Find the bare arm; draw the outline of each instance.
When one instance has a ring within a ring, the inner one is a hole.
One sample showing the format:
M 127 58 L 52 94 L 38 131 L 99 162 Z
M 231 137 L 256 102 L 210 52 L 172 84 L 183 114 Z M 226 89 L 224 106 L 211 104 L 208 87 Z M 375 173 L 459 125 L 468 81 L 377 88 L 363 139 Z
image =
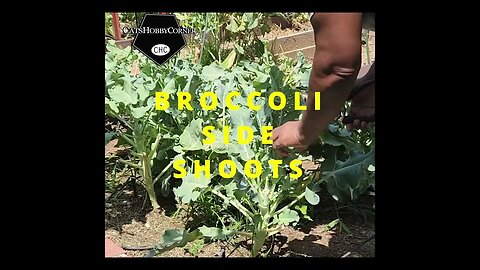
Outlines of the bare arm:
M 302 120 L 289 122 L 274 130 L 273 134 L 274 148 L 279 148 L 291 146 L 300 147 L 305 147 L 312 143 L 327 126 L 340 112 L 354 84 L 361 62 L 361 13 L 317 13 L 312 17 L 311 22 L 314 28 L 315 40 L 315 51 L 312 69 L 310 76 L 307 104 L 307 109 L 303 113 Z M 314 110 L 314 95 L 316 91 L 321 92 L 321 110 Z
M 312 143 L 315 139 L 340 112 L 353 86 L 360 67 L 361 55 L 361 14 L 355 13 L 336 13 L 332 14 L 315 14 L 312 19 L 312 24 L 314 28 L 316 46 L 312 71 L 310 76 L 309 89 L 307 103 L 307 110 L 303 112 L 301 131 L 304 135 L 306 144 Z M 314 93 L 317 91 L 321 92 L 321 110 L 314 111 Z

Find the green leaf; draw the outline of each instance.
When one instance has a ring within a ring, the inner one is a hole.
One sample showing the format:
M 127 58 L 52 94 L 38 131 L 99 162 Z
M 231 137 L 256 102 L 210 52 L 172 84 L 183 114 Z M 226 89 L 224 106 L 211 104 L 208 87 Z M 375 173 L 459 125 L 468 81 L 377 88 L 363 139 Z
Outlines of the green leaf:
M 227 198 L 231 198 L 234 197 L 234 193 L 237 189 L 237 184 L 234 180 L 230 180 L 230 182 L 226 185 L 224 187 L 226 191 L 227 197 Z M 228 173 L 232 170 L 228 169 L 229 167 L 230 166 L 226 166 L 226 172 L 227 173 Z
M 115 134 L 115 132 L 106 132 L 105 135 L 105 145 L 107 145 L 113 137 Z
M 116 102 L 118 103 L 122 103 L 125 105 L 127 105 L 132 104 L 131 97 L 131 96 L 124 91 L 123 91 L 122 87 L 117 85 L 117 86 L 114 87 L 108 90 L 108 93 L 111 99 Z
M 189 69 L 191 68 L 188 68 L 180 70 L 177 74 L 177 76 L 187 77 L 188 78 L 192 78 L 194 74 L 193 70 Z
M 351 132 L 344 128 L 345 129 L 341 129 L 339 133 L 339 135 L 343 137 L 347 137 L 351 136 Z
M 310 203 L 312 205 L 317 205 L 320 201 L 320 197 L 313 191 L 307 186 L 305 190 L 305 198 L 309 204 Z
M 112 70 L 115 66 L 116 68 L 116 62 L 109 62 L 111 61 L 107 62 L 106 60 L 105 65 L 105 70 Z
M 228 90 L 224 84 L 223 84 L 218 80 L 214 82 L 215 89 L 214 91 L 217 97 L 218 97 L 219 105 L 223 111 L 226 107 L 226 97 L 229 92 L 229 88 Z
M 184 129 L 184 130 L 182 134 L 180 135 L 179 142 L 182 147 L 184 151 L 193 151 L 203 149 L 204 147 L 201 140 L 202 130 L 203 119 L 199 118 L 194 120 Z
M 136 104 L 138 101 L 138 96 L 137 92 L 136 92 L 132 90 L 132 86 L 130 82 L 128 81 L 124 81 L 124 92 L 125 92 L 130 96 L 130 100 L 131 104 Z
M 171 94 L 175 93 L 176 91 L 176 83 L 174 78 L 172 78 L 165 86 L 163 90 L 163 92 L 165 92 Z
M 299 221 L 299 217 L 297 212 L 293 210 L 287 209 L 286 208 L 283 212 L 278 215 L 278 224 L 281 224 L 288 225 L 293 222 L 297 222 Z
M 333 133 L 329 131 L 324 131 L 320 136 L 320 137 L 325 144 L 329 144 L 333 146 L 339 146 L 343 145 L 345 146 L 347 150 L 362 150 L 363 146 L 353 141 L 353 139 L 349 137 L 343 137 L 336 135 Z
M 244 144 L 237 144 L 236 147 L 236 152 L 240 154 L 240 158 L 244 161 L 247 161 L 252 159 L 255 155 L 255 154 L 251 148 L 250 145 Z
M 234 33 L 238 32 L 239 31 L 238 29 L 238 25 L 233 17 L 232 17 L 231 21 L 229 25 L 227 25 L 226 30 L 230 31 Z
M 204 237 L 207 237 L 213 239 L 226 240 L 227 238 L 228 237 L 234 234 L 234 231 L 212 227 L 209 227 L 203 226 L 199 228 L 198 228 Z
M 186 230 L 178 229 L 170 229 L 166 230 L 159 244 L 156 245 L 145 257 L 152 257 L 170 250 L 176 247 L 183 247 L 190 242 L 202 237 L 202 235 L 199 230 L 195 230 L 190 233 Z
M 154 107 L 155 102 L 155 98 L 154 97 L 150 97 L 147 101 L 147 106 L 151 108 L 153 105 Z
M 303 205 L 301 206 L 297 205 L 296 204 L 295 209 L 299 210 L 302 215 L 306 215 L 307 213 L 307 205 Z
M 255 72 L 257 77 L 255 77 L 253 82 L 259 83 L 263 83 L 267 82 L 267 81 L 270 77 L 270 75 L 259 71 L 257 71 Z
M 184 230 L 174 229 L 170 229 L 172 230 L 166 230 L 163 236 L 163 242 L 174 242 L 181 241 L 183 238 L 184 233 L 183 235 Z
M 228 153 L 229 151 L 232 146 L 232 144 L 225 144 L 223 138 L 223 133 L 220 131 L 216 129 L 211 133 L 216 137 L 215 143 L 214 141 L 211 145 L 209 145 L 211 150 L 217 153 Z
M 112 73 L 113 72 L 109 71 L 105 73 L 105 80 L 106 82 L 110 81 Z M 107 64 L 111 64 L 106 62 L 105 64 L 106 64 L 107 67 Z
M 200 174 L 200 178 L 195 178 L 194 174 L 188 173 L 183 179 L 180 187 L 174 189 L 175 195 L 180 199 L 182 203 L 188 203 L 191 201 L 195 201 L 199 197 L 202 192 L 198 191 L 208 187 L 208 185 L 210 182 L 210 178 L 206 178 L 204 174 Z
M 239 162 L 235 156 L 232 156 L 230 157 L 231 159 L 235 164 L 237 170 L 237 174 L 238 173 L 243 176 L 245 177 L 245 174 L 243 165 Z
M 247 22 L 245 23 L 250 23 L 254 20 L 253 19 L 254 14 L 252 13 L 244 13 L 242 16 L 242 21 Z
M 258 26 L 258 18 L 255 18 L 255 20 L 249 24 L 247 28 L 250 30 Z
M 139 119 L 143 117 L 147 111 L 149 111 L 151 107 L 145 106 L 146 107 L 132 108 L 131 110 L 132 116 L 137 119 Z
M 335 132 L 338 130 L 338 125 L 329 124 L 328 128 L 330 132 L 334 133 Z
M 114 101 L 109 100 L 106 96 L 105 98 L 105 104 L 109 106 L 111 110 L 115 112 L 115 113 L 119 113 L 119 110 L 117 106 Z
M 174 146 L 173 149 L 175 152 L 180 153 L 184 153 L 183 148 L 180 146 Z
M 235 61 L 236 55 L 235 49 L 234 51 L 233 49 L 221 64 L 221 68 L 222 67 L 225 69 L 230 69 L 233 65 Z
M 267 126 L 270 118 L 271 118 L 271 110 L 267 110 L 266 108 L 265 99 L 262 98 L 256 102 L 256 105 L 260 106 L 260 110 L 257 111 L 255 116 L 257 121 L 257 125 L 260 127 L 263 126 Z
M 340 219 L 336 219 L 334 220 L 325 226 L 324 230 L 322 231 L 329 231 L 331 230 L 339 223 Z
M 374 180 L 366 169 L 371 165 L 375 165 L 375 147 L 370 152 L 365 154 L 359 151 L 352 151 L 349 157 L 345 162 L 337 161 L 334 169 L 330 171 L 322 172 L 327 178 L 327 188 L 331 195 L 335 195 L 340 202 L 348 198 L 351 200 L 355 200 L 360 195 L 364 193 Z
M 349 228 L 348 228 L 346 224 L 341 221 L 340 222 L 340 228 L 344 230 L 345 230 L 346 233 L 350 235 L 351 235 L 351 232 Z
M 307 212 L 308 208 L 307 205 L 301 205 L 303 206 L 296 205 L 295 208 L 296 210 L 300 211 L 300 212 L 303 216 L 303 218 L 309 220 L 309 221 L 313 221 L 313 220 L 308 214 L 307 216 Z
M 204 80 L 209 81 L 213 81 L 221 77 L 225 74 L 224 70 L 213 63 L 208 66 L 203 67 L 202 69 L 202 73 L 201 75 Z
M 278 67 L 274 66 L 272 68 L 271 66 L 270 72 L 269 72 L 271 80 L 272 88 L 277 91 L 282 91 L 283 88 L 285 88 L 283 84 L 283 80 L 284 74 Z
M 144 101 L 149 95 L 149 90 L 146 89 L 143 84 L 140 84 L 136 86 L 137 92 L 139 96 L 140 101 Z
M 297 74 L 297 77 L 299 81 L 300 86 L 307 86 L 309 85 L 310 71 L 310 70 L 302 72 L 301 72 Z
M 250 116 L 250 111 L 246 108 L 242 107 L 238 110 L 228 110 L 230 116 L 230 120 L 234 127 L 232 130 L 233 137 L 237 139 L 238 129 L 241 126 L 250 126 L 255 133 L 256 129 L 253 125 L 252 119 Z M 234 147 L 236 147 L 237 151 L 240 155 L 241 159 L 245 161 L 252 159 L 255 155 L 251 148 L 250 144 L 238 144 Z
M 232 124 L 236 127 L 241 126 L 249 126 L 253 128 L 252 125 L 252 120 L 250 114 L 250 110 L 246 108 L 242 107 L 237 110 L 231 110 L 229 109 L 228 111 L 230 115 L 230 120 Z
M 244 51 L 243 47 L 242 47 L 235 43 L 233 43 L 233 44 L 235 48 L 240 54 L 244 54 Z
M 196 81 L 192 80 L 194 79 L 194 74 L 192 70 L 188 69 L 189 70 L 183 70 L 178 73 L 183 75 L 183 77 L 186 77 L 186 81 L 185 85 L 183 89 L 183 91 L 188 92 L 192 92 L 189 90 L 192 90 L 192 87 L 196 87 L 195 86 Z M 192 81 L 194 81 L 193 85 L 192 82 Z

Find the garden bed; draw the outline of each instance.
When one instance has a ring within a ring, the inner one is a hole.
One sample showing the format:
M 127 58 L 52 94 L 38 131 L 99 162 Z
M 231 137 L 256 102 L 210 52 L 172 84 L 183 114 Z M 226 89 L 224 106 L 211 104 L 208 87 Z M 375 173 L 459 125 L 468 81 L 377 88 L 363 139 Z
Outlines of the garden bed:
M 366 221 L 357 213 L 353 212 L 353 208 L 335 208 L 335 201 L 330 198 L 322 202 L 320 208 L 314 212 L 313 221 L 304 223 L 296 227 L 288 227 L 276 236 L 270 257 L 375 257 L 375 228 L 374 217 L 368 216 Z M 133 196 L 133 189 L 128 188 L 114 200 L 106 205 L 105 232 L 105 237 L 122 247 L 141 246 L 155 246 L 161 238 L 165 230 L 173 228 L 184 228 L 186 219 L 185 211 L 179 210 L 180 214 L 173 216 L 177 209 L 173 198 L 159 200 L 163 207 L 158 210 L 142 209 L 146 192 L 142 191 L 138 197 Z M 200 241 L 187 244 L 184 248 L 176 248 L 161 255 L 161 257 L 222 257 L 225 250 L 225 257 L 249 257 L 251 243 L 243 237 L 238 237 L 234 241 L 205 243 Z M 339 233 L 338 225 L 329 230 L 327 225 L 338 218 L 337 213 L 352 234 L 343 231 Z M 125 255 L 129 257 L 142 257 L 147 254 L 147 250 L 126 250 Z M 372 197 L 366 195 L 362 201 L 372 204 Z M 270 239 L 265 245 L 264 249 L 272 246 Z M 320 196 L 326 198 L 331 197 L 325 193 Z M 191 224 L 199 221 L 190 219 Z M 106 193 L 106 197 L 111 195 Z
M 303 53 L 308 61 L 312 63 L 315 47 L 313 29 L 309 21 L 295 28 L 289 28 L 281 29 L 277 26 L 264 36 L 263 39 L 268 41 L 274 55 L 281 56 L 281 55 L 295 59 L 299 52 Z M 375 32 L 369 32 L 368 41 L 368 48 L 366 45 L 362 46 L 362 65 L 371 64 L 375 59 Z M 129 39 L 115 41 L 119 47 L 124 48 L 132 45 L 133 38 Z M 187 35 L 186 39 L 188 44 L 189 37 Z M 197 53 L 199 53 L 199 49 L 196 49 Z
M 263 132 L 265 126 L 276 127 L 299 117 L 292 94 L 281 111 L 268 109 L 267 102 L 272 93 L 292 93 L 306 95 L 313 56 L 313 33 L 308 23 L 297 28 L 275 29 L 264 37 L 271 40 L 271 52 L 267 50 L 250 36 L 240 35 L 232 41 L 236 46 L 236 51 L 225 50 L 226 43 L 213 43 L 218 58 L 179 57 L 160 66 L 152 65 L 145 56 L 136 50 L 124 49 L 131 41 L 108 42 L 105 58 L 105 238 L 126 250 L 126 257 L 141 257 L 147 254 L 165 257 L 374 257 L 375 212 L 374 208 L 375 168 L 375 128 L 359 131 L 347 132 L 340 118 L 333 120 L 325 131 L 306 151 L 294 151 L 273 167 L 270 161 L 279 155 L 258 136 L 254 136 L 251 143 L 240 143 L 237 138 L 228 141 L 215 139 L 213 143 L 202 141 L 202 126 L 213 125 L 216 138 L 229 127 L 237 131 L 246 127 Z M 169 99 L 182 91 L 200 98 L 213 90 L 220 103 L 211 110 L 201 110 L 197 101 L 192 103 L 196 110 L 185 111 L 175 106 L 154 110 L 155 95 L 164 95 Z M 233 90 L 241 92 L 237 97 L 238 104 L 247 104 L 246 97 L 254 91 L 258 93 L 256 103 L 265 105 L 255 110 L 244 108 L 232 111 L 224 100 Z M 213 174 L 196 176 L 197 162 L 206 164 L 207 160 L 213 165 L 206 170 Z M 177 161 L 183 162 L 186 170 L 184 174 L 175 174 Z M 255 176 L 245 170 L 252 160 L 256 162 Z M 255 25 L 250 15 L 241 15 L 246 25 Z M 221 168 L 224 161 L 230 161 L 228 172 Z M 375 58 L 370 49 L 364 63 Z M 345 116 L 349 105 L 345 103 L 341 116 Z M 235 57 L 237 49 L 245 58 Z M 254 55 L 246 49 L 244 53 L 242 48 L 255 49 Z M 234 171 L 234 177 L 222 174 Z M 273 57 L 277 54 L 294 58 Z
M 320 204 L 310 214 L 312 221 L 304 220 L 294 227 L 290 226 L 276 235 L 273 245 L 270 238 L 262 249 L 272 248 L 269 257 L 375 257 L 375 218 L 371 208 L 374 203 L 374 197 L 367 194 L 358 199 L 355 204 L 348 206 L 339 206 L 329 193 L 323 190 L 319 193 L 321 200 Z M 126 249 L 122 256 L 131 257 L 144 257 L 149 250 L 129 250 L 128 247 L 135 247 L 156 246 L 166 230 L 174 228 L 182 229 L 198 227 L 205 220 L 205 216 L 192 214 L 191 209 L 186 206 L 178 204 L 173 195 L 159 198 L 160 209 L 153 209 L 149 205 L 146 191 L 142 185 L 134 183 L 127 172 L 124 176 L 120 176 L 115 189 L 105 193 L 105 237 L 117 245 Z M 189 243 L 184 248 L 176 248 L 160 255 L 163 257 L 250 257 L 251 241 L 243 237 L 238 237 L 233 240 L 209 242 L 198 241 Z M 125 155 L 125 148 L 115 146 L 114 140 L 105 147 L 105 157 L 120 156 Z M 109 120 L 107 126 L 111 129 L 123 129 L 120 125 Z M 336 219 L 341 219 L 345 227 L 341 227 L 340 223 L 332 224 Z

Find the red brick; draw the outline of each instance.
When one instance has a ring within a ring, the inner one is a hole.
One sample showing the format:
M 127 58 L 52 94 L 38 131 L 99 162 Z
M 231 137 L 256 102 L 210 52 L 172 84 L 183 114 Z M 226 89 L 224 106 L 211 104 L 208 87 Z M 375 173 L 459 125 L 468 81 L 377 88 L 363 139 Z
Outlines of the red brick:
M 111 240 L 106 238 L 105 241 L 105 257 L 116 257 L 120 255 L 125 253 L 125 252 L 121 247 L 117 245 L 112 241 Z

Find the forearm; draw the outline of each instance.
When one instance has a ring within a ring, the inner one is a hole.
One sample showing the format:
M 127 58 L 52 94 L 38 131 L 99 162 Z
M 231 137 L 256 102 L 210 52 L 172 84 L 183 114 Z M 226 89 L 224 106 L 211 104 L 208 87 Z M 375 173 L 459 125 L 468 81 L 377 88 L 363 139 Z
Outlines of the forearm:
M 335 14 L 321 14 L 315 15 L 312 19 L 312 24 L 314 27 L 316 49 L 309 82 L 309 86 L 307 102 L 307 108 L 303 113 L 301 121 L 301 133 L 305 144 L 311 144 L 327 126 L 340 112 L 355 82 L 361 62 L 361 14 L 352 13 L 346 14 L 333 13 Z M 320 110 L 315 110 L 315 92 L 320 92 L 320 97 L 321 103 Z
M 340 79 L 334 82 L 329 82 L 333 79 L 326 76 L 322 78 L 312 74 L 310 80 L 307 102 L 306 101 L 307 110 L 303 111 L 301 122 L 302 132 L 304 136 L 305 144 L 311 144 L 336 116 L 338 116 L 343 107 L 346 100 L 349 95 L 350 91 L 353 87 L 355 80 L 355 70 L 352 70 L 352 76 L 344 79 Z M 320 110 L 315 110 L 315 92 L 320 92 L 320 101 L 321 103 Z

